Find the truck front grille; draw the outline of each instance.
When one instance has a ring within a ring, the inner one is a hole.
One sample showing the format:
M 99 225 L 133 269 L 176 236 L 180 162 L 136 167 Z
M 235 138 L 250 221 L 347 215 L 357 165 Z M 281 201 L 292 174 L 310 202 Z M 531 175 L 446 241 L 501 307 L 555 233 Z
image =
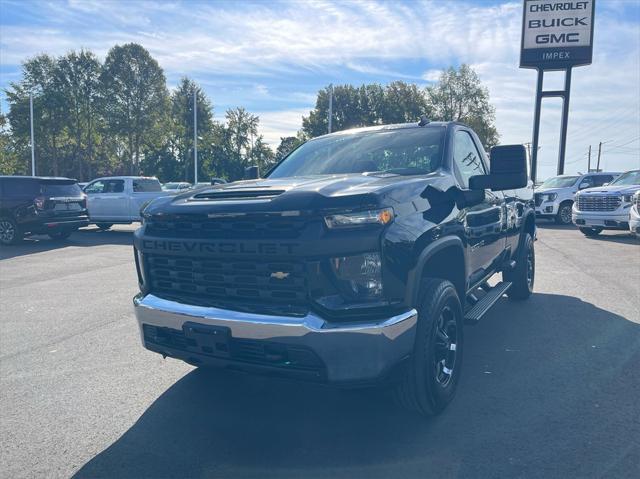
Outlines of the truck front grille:
M 577 208 L 580 211 L 615 211 L 621 204 L 621 197 L 617 195 L 578 195 Z
M 207 217 L 191 217 L 187 218 L 151 219 L 146 223 L 146 232 L 149 236 L 179 238 L 296 238 L 306 226 L 305 219 L 301 217 L 271 216 L 259 216 L 224 217 L 211 218 Z
M 287 304 L 302 304 L 306 298 L 306 284 L 304 263 L 297 261 L 257 261 L 224 257 L 218 258 L 197 259 L 188 257 L 145 254 L 145 260 L 150 289 L 161 296 L 170 296 L 174 298 L 202 300 L 202 299 L 226 301 L 241 300 Z

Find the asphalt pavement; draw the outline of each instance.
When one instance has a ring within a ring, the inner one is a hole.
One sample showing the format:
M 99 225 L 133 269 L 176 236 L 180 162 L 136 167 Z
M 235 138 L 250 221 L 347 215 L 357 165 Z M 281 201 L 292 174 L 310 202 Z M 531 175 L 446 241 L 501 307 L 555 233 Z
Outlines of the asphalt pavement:
M 142 349 L 130 301 L 137 290 L 131 243 L 133 227 L 118 227 L 105 233 L 90 227 L 61 242 L 32 238 L 20 246 L 0 249 L 0 476 L 8 478 L 35 477 L 115 478 L 268 477 L 394 478 L 587 477 L 640 477 L 640 242 L 623 233 L 604 233 L 598 238 L 586 238 L 576 230 L 540 223 L 536 245 L 537 269 L 535 293 L 527 302 L 511 302 L 504 297 L 478 325 L 465 328 L 466 349 L 457 398 L 441 416 L 427 420 L 398 410 L 384 393 L 373 390 L 348 391 L 250 376 L 203 371 Z

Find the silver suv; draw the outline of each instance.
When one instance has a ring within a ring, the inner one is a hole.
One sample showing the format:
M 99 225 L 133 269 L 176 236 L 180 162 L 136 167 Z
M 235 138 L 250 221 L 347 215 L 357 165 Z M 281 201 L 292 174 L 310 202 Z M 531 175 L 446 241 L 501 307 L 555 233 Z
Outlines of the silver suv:
M 591 172 L 593 173 L 574 175 L 563 175 L 550 178 L 535 189 L 535 207 L 536 217 L 540 217 L 555 220 L 557 224 L 569 225 L 572 221 L 572 208 L 576 192 L 587 188 L 601 186 L 612 181 L 620 175 L 620 173 L 614 172 Z

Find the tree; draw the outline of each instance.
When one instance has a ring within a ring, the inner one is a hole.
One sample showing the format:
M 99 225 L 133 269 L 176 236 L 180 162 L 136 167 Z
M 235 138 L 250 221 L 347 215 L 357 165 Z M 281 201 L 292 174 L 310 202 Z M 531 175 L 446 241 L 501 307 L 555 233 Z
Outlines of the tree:
M 109 52 L 105 61 L 101 80 L 105 97 L 105 114 L 112 140 L 111 151 L 123 163 L 130 174 L 138 173 L 143 148 L 149 145 L 154 130 L 160 123 L 168 108 L 168 95 L 164 73 L 158 64 L 141 45 L 130 43 L 122 46 L 115 46 Z
M 8 123 L 6 115 L 0 114 L 0 175 L 21 174 L 26 174 L 26 163 L 20 161 L 20 157 L 15 144 L 13 138 L 8 129 Z
M 78 53 L 72 52 L 57 60 L 54 72 L 54 85 L 60 97 L 60 101 L 66 113 L 63 117 L 63 124 L 66 134 L 64 149 L 64 156 L 65 165 L 63 169 L 65 176 L 74 171 L 74 176 L 82 178 L 91 178 L 97 168 L 95 156 L 101 139 L 99 132 L 104 130 L 102 110 L 103 103 L 100 94 L 100 83 L 101 65 L 93 53 L 82 50 Z
M 351 128 L 381 124 L 402 123 L 419 119 L 422 114 L 429 113 L 429 107 L 424 94 L 417 86 L 400 81 L 396 81 L 384 87 L 378 84 L 363 85 L 357 88 L 350 85 L 344 85 L 336 86 L 333 90 L 333 117 L 332 122 L 333 132 Z M 311 111 L 308 117 L 303 117 L 303 124 L 302 131 L 306 139 L 328 133 L 328 111 L 330 88 L 328 87 L 318 92 L 315 109 Z
M 181 177 L 188 181 L 194 181 L 194 170 L 193 166 L 194 156 L 193 145 L 194 131 L 193 96 L 195 91 L 197 110 L 197 136 L 202 140 L 198 139 L 199 159 L 207 152 L 207 144 L 212 141 L 213 117 L 213 108 L 210 101 L 202 89 L 192 80 L 185 77 L 181 81 L 178 87 L 171 95 L 172 142 L 175 158 L 181 165 L 184 171 L 175 178 Z
M 287 137 L 281 137 L 279 146 L 277 148 L 274 159 L 276 162 L 282 159 L 301 144 L 304 140 L 299 136 L 291 136 Z
M 433 119 L 444 121 L 460 121 L 470 126 L 477 133 L 486 149 L 498 143 L 499 136 L 495 127 L 495 109 L 490 103 L 488 89 L 482 85 L 478 76 L 468 65 L 463 64 L 458 70 L 452 67 L 443 71 L 437 84 L 427 88 L 428 102 L 433 114 Z

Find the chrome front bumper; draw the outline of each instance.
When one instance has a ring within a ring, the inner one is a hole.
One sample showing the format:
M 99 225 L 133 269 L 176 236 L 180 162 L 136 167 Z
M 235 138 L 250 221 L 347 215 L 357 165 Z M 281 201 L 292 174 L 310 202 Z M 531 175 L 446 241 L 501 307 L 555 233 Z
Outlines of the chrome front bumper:
M 624 210 L 620 209 L 610 212 L 587 212 L 577 211 L 574 206 L 572 213 L 572 222 L 579 227 L 601 227 L 607 229 L 628 229 L 629 213 L 629 209 Z
M 192 324 L 225 328 L 234 340 L 249 340 L 256 343 L 265 342 L 309 349 L 322 361 L 326 374 L 325 379 L 329 382 L 368 382 L 383 377 L 412 353 L 417 321 L 417 311 L 413 309 L 399 315 L 365 323 L 331 323 L 311 312 L 302 317 L 275 316 L 240 312 L 211 307 L 194 306 L 164 299 L 149 294 L 134 297 L 134 306 L 143 345 L 150 350 L 189 361 L 211 359 L 215 364 L 216 356 L 205 350 L 194 353 L 198 346 L 192 346 L 191 351 L 182 353 L 170 348 L 165 351 L 163 347 L 145 340 L 143 325 L 165 328 L 180 333 Z M 225 358 L 219 365 L 235 367 L 241 365 L 232 358 Z M 257 366 L 267 366 L 287 372 L 287 364 L 270 365 L 261 363 Z

